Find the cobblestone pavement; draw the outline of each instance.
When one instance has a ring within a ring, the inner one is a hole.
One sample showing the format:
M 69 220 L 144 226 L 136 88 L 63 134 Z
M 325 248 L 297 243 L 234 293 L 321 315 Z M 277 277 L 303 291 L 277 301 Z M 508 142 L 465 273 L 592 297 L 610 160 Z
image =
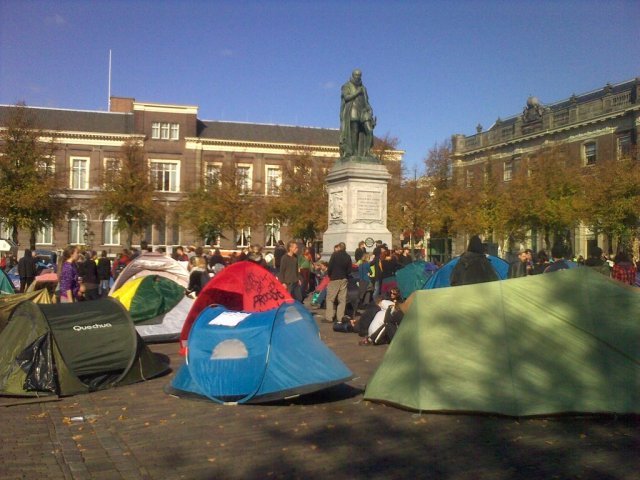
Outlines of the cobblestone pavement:
M 174 373 L 144 383 L 57 400 L 19 404 L 22 400 L 0 398 L 0 479 L 136 479 L 257 479 L 286 478 L 315 479 L 365 478 L 508 479 L 640 479 L 640 416 L 584 416 L 517 419 L 484 415 L 419 414 L 361 400 L 364 387 L 385 353 L 386 347 L 358 347 L 356 334 L 333 333 L 330 325 L 320 323 L 323 340 L 348 364 L 357 377 L 347 384 L 296 399 L 267 405 L 223 406 L 205 401 L 178 399 L 162 392 L 183 360 L 177 353 L 177 344 L 152 345 L 152 350 L 169 356 Z

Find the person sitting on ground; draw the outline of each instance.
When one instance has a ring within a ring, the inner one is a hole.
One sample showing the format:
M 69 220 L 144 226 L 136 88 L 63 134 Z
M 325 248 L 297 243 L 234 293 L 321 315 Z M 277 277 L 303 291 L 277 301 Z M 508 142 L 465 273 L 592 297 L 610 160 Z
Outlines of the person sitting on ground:
M 634 285 L 636 278 L 636 268 L 633 264 L 628 254 L 624 251 L 619 251 L 614 260 L 614 265 L 611 271 L 611 278 L 612 278 L 628 285 Z
M 486 255 L 481 239 L 478 235 L 474 235 L 470 239 L 467 250 L 461 255 L 458 262 L 453 269 L 450 276 L 450 285 L 455 286 L 466 285 L 494 281 L 499 279 L 497 274 Z
M 213 253 L 209 258 L 208 265 L 209 263 L 209 269 L 212 270 L 216 264 L 220 264 L 224 265 L 225 264 L 224 257 L 222 256 L 219 248 L 216 248 Z
M 552 248 L 551 253 L 553 261 L 544 271 L 544 273 L 550 273 L 570 268 L 564 257 L 566 253 L 566 249 L 563 243 L 556 243 Z
M 375 315 L 368 326 L 366 335 L 359 343 L 359 345 L 367 345 L 389 343 L 395 334 L 399 324 L 402 319 L 402 312 L 399 307 L 402 302 L 402 298 L 398 289 L 394 288 L 389 291 L 389 298 L 380 300 L 378 304 L 379 310 Z M 359 332 L 364 326 L 358 325 Z

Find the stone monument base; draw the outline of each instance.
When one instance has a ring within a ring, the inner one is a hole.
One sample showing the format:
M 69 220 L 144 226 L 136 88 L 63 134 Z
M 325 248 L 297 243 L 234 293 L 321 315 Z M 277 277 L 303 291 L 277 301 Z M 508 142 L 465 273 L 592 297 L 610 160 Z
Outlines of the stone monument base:
M 344 161 L 338 161 L 327 175 L 327 190 L 329 202 L 328 221 L 328 228 L 323 237 L 323 258 L 333 253 L 333 246 L 344 241 L 348 253 L 353 254 L 360 241 L 372 242 L 378 240 L 391 246 L 392 235 L 386 227 L 387 215 L 387 185 L 390 175 L 385 166 L 379 163 Z M 372 247 L 366 249 L 372 252 Z

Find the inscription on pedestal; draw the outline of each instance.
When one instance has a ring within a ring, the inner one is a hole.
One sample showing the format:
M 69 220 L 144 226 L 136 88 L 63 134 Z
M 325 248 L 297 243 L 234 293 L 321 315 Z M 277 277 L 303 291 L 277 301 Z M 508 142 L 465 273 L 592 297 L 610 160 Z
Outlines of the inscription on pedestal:
M 356 197 L 356 222 L 373 223 L 381 222 L 381 193 L 378 191 L 372 191 L 358 190 Z

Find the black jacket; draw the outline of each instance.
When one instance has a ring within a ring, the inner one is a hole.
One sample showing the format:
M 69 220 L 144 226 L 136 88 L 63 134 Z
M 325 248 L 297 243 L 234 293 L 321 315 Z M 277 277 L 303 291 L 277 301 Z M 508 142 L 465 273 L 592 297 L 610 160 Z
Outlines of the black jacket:
M 498 280 L 498 277 L 490 262 L 485 254 L 468 251 L 462 254 L 458 262 L 451 273 L 450 280 L 451 286 L 465 285 L 493 281 Z
M 330 280 L 337 280 L 346 279 L 350 276 L 353 266 L 350 255 L 345 251 L 341 250 L 333 253 L 332 254 L 329 261 L 327 274 L 329 275 Z

